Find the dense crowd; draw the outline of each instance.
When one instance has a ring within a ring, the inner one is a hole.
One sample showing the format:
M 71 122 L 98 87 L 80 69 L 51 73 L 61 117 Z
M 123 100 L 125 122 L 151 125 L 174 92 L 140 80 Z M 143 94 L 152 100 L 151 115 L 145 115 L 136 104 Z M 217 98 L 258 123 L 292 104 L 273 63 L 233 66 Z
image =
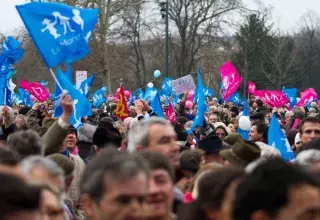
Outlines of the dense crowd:
M 93 115 L 82 119 L 83 126 L 76 130 L 70 123 L 70 118 L 73 111 L 73 102 L 69 94 L 63 94 L 61 102 L 63 113 L 58 119 L 53 117 L 54 102 L 36 103 L 31 107 L 25 106 L 1 106 L 0 165 L 0 219 L 9 220 L 49 219 L 56 220 L 90 219 L 95 220 L 129 220 L 133 219 L 162 220 L 178 219 L 185 220 L 205 219 L 210 220 L 306 220 L 320 219 L 320 126 L 319 109 L 316 102 L 312 102 L 310 108 L 304 107 L 290 109 L 290 105 L 279 108 L 272 108 L 251 96 L 249 104 L 249 113 L 251 124 L 248 141 L 237 133 L 239 126 L 239 119 L 243 112 L 243 107 L 230 102 L 222 102 L 215 98 L 208 100 L 204 124 L 191 130 L 197 111 L 197 105 L 186 106 L 187 92 L 183 99 L 174 107 L 176 118 L 170 122 L 167 118 L 158 117 L 146 100 L 138 100 L 129 107 L 129 116 L 122 121 L 115 115 L 116 103 L 108 102 L 100 109 L 93 109 Z M 276 115 L 296 157 L 291 162 L 285 162 L 276 146 L 268 146 L 268 129 L 272 113 Z M 163 106 L 164 112 L 169 106 Z

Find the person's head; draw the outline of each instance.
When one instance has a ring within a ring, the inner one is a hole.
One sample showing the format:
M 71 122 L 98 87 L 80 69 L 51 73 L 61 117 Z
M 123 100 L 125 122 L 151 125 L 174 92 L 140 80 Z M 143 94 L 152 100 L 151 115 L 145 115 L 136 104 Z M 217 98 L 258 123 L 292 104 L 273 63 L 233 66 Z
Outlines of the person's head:
M 216 134 L 222 141 L 228 134 L 226 128 L 223 126 L 217 126 L 216 129 Z
M 25 116 L 21 114 L 20 114 L 16 116 L 15 121 L 15 126 L 16 126 L 18 130 L 25 130 L 27 129 L 27 125 Z
M 236 133 L 236 129 L 234 124 L 230 123 L 228 126 L 229 129 L 231 133 Z
M 206 173 L 200 178 L 198 186 L 199 192 L 197 200 L 192 204 L 186 207 L 186 209 L 181 209 L 182 214 L 190 216 L 188 219 L 215 219 L 232 220 L 232 204 L 234 199 L 235 193 L 236 188 L 240 181 L 244 176 L 244 171 L 240 169 L 230 168 L 223 168 L 215 171 Z
M 285 114 L 285 120 L 287 123 L 290 122 L 294 114 L 292 111 L 287 111 Z
M 146 203 L 145 209 L 146 215 L 145 217 L 150 219 L 164 217 L 171 215 L 173 204 L 173 199 L 174 175 L 174 171 L 169 162 L 164 156 L 157 152 L 143 151 L 145 152 L 141 152 L 141 155 L 147 163 L 149 167 L 150 171 L 149 185 Z
M 232 106 L 230 110 L 231 116 L 231 117 L 235 117 L 239 115 L 239 109 L 237 107 L 233 106 L 233 108 Z
M 21 160 L 28 156 L 35 155 L 41 155 L 43 151 L 44 147 L 43 142 L 41 138 L 38 133 L 32 130 L 27 130 L 23 131 L 20 131 L 13 133 L 8 137 L 7 142 L 9 148 L 15 151 L 19 154 Z
M 316 166 L 320 167 L 320 150 L 312 149 L 308 150 L 305 150 L 299 153 L 296 158 L 296 163 L 303 166 Z
M 148 167 L 140 156 L 123 152 L 111 148 L 104 150 L 88 164 L 81 181 L 80 187 L 82 192 L 81 201 L 83 209 L 88 217 L 93 220 L 114 219 L 120 220 L 125 219 L 141 219 L 142 215 L 142 208 L 146 196 L 148 185 Z
M 217 121 L 218 123 L 218 116 L 215 114 L 211 114 L 209 117 L 208 122 L 212 124 L 216 123 Z
M 122 139 L 120 135 L 120 134 L 115 132 L 116 129 L 114 128 L 109 129 L 109 128 L 104 126 L 102 127 L 98 127 L 93 135 L 93 145 L 95 145 L 98 149 L 102 149 L 108 146 L 112 146 L 116 148 L 120 147 L 121 145 Z
M 156 117 L 152 117 L 147 120 L 143 120 L 138 123 L 130 129 L 128 136 L 128 150 L 132 152 L 136 151 L 145 150 L 160 152 L 163 155 L 169 160 L 172 166 L 177 167 L 179 166 L 179 155 L 180 151 L 179 147 L 176 142 L 177 137 L 175 132 L 170 122 L 163 118 Z
M 39 156 L 33 156 L 25 158 L 22 162 L 21 160 L 21 165 L 22 169 L 27 176 L 31 181 L 47 184 L 51 184 L 53 185 L 62 192 L 64 191 L 65 184 L 64 173 L 62 169 L 54 162 L 47 158 Z
M 204 151 L 203 157 L 204 161 L 204 163 L 208 164 L 209 163 L 214 162 L 218 163 L 223 164 L 224 160 L 219 154 L 220 151 L 224 149 L 224 147 L 220 138 L 221 137 L 219 137 L 215 135 L 211 135 L 213 136 L 209 136 L 198 142 L 198 148 Z
M 77 134 L 76 129 L 72 126 L 70 126 L 69 130 L 68 128 L 68 133 L 64 140 L 63 141 L 63 147 L 70 151 L 74 151 L 72 150 L 76 147 L 77 139 Z
M 300 137 L 301 141 L 303 144 L 315 139 L 320 138 L 320 119 L 319 119 L 315 117 L 307 117 L 300 122 L 300 129 L 299 127 Z
M 0 146 L 0 172 L 4 172 L 10 174 L 14 174 L 20 176 L 22 175 L 23 177 L 23 173 L 21 171 L 19 163 L 19 157 L 17 153 L 11 150 L 4 147 Z
M 77 132 L 77 139 L 79 142 L 83 142 L 92 143 L 93 136 L 95 132 L 97 127 L 93 125 L 86 123 L 84 123 L 83 126 L 80 127 Z
M 0 215 L 0 219 L 9 220 L 41 220 L 40 210 L 41 188 L 37 186 L 33 186 L 26 183 L 21 179 L 19 177 L 7 174 L 0 173 L 0 180 L 1 184 L 0 191 L 0 204 L 1 210 Z
M 68 192 L 74 179 L 74 173 L 75 165 L 74 161 L 69 159 L 69 158 L 64 155 L 59 153 L 54 153 L 56 154 L 50 154 L 50 155 L 46 157 L 51 160 L 57 164 L 64 172 L 65 186 L 65 192 Z
M 249 139 L 252 141 L 256 142 L 258 141 L 266 143 L 267 142 L 268 126 L 263 123 L 255 123 L 251 128 L 249 134 Z
M 61 199 L 60 192 L 53 187 L 52 187 L 48 185 L 42 185 L 41 196 L 41 214 L 42 220 L 63 220 L 64 218 L 64 211 Z
M 176 142 L 179 146 L 181 150 L 182 149 L 185 147 L 187 140 L 188 135 L 186 130 L 183 126 L 178 123 L 172 123 L 172 125 L 177 136 Z
M 295 167 L 280 160 L 267 160 L 263 162 L 249 174 L 247 176 L 240 184 L 236 192 L 236 196 L 234 204 L 234 209 L 233 216 L 235 220 L 241 220 L 245 219 L 256 220 L 285 220 L 289 219 L 293 220 L 304 219 L 318 219 L 320 212 L 320 196 L 319 183 L 314 179 L 298 167 Z

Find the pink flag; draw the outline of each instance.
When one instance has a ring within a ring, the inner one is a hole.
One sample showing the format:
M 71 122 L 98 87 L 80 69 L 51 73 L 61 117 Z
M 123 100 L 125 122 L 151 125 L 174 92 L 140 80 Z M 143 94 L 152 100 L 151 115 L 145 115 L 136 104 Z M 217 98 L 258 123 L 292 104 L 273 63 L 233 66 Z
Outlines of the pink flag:
M 261 99 L 265 104 L 269 104 L 272 107 L 281 107 L 285 105 L 285 104 L 289 102 L 289 100 L 283 91 L 262 90 L 261 90 L 257 90 L 254 92 L 254 96 L 258 99 Z
M 170 101 L 168 108 L 165 113 L 166 117 L 167 118 L 168 118 L 170 122 L 175 122 L 176 120 L 176 115 L 173 107 Z
M 248 81 L 248 92 L 249 94 L 253 94 L 255 92 L 256 88 L 256 84 L 254 82 Z
M 243 79 L 239 74 L 234 65 L 229 61 L 227 62 L 221 66 L 220 71 L 223 85 L 225 90 L 223 94 L 223 99 L 226 100 L 234 93 L 235 93 L 238 88 L 240 85 Z
M 50 96 L 49 92 L 48 91 L 41 83 L 37 82 L 29 82 L 26 80 L 22 80 L 20 86 L 22 88 L 26 90 L 41 102 L 43 102 L 47 100 Z
M 303 92 L 301 92 L 300 97 L 300 101 L 295 105 L 298 107 L 304 106 L 308 104 L 308 103 L 317 99 L 317 95 L 316 91 L 312 88 L 309 88 L 307 89 Z

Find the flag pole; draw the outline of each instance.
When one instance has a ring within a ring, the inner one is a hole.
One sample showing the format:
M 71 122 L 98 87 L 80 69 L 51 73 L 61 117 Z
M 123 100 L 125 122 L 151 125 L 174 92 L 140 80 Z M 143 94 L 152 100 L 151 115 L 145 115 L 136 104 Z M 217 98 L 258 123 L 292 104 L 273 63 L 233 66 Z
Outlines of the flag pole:
M 63 89 L 61 85 L 57 79 L 52 69 L 53 68 L 49 68 L 49 70 L 53 78 L 57 84 L 57 85 L 62 92 L 63 90 Z

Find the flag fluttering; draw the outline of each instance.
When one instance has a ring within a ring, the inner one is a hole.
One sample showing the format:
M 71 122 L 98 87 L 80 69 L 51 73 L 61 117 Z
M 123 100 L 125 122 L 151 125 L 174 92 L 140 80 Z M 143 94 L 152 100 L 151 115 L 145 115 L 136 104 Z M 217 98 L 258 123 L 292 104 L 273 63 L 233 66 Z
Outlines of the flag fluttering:
M 129 116 L 129 114 L 126 101 L 125 94 L 122 86 L 121 85 L 120 90 L 118 96 L 119 94 L 119 99 L 116 109 L 116 115 L 120 118 L 121 118 L 122 121 Z
M 265 90 L 256 90 L 254 94 L 254 95 L 257 99 L 261 99 L 265 104 L 269 104 L 272 107 L 281 107 L 288 103 L 289 101 L 288 97 L 286 95 L 283 91 Z
M 29 82 L 26 80 L 22 80 L 20 84 L 20 87 L 26 90 L 31 94 L 37 99 L 41 102 L 44 102 L 49 99 L 50 95 L 50 94 L 48 91 L 41 83 L 37 82 Z
M 234 66 L 229 60 L 228 62 L 221 66 L 220 71 L 222 80 L 223 88 L 224 88 L 223 93 L 223 99 L 226 100 L 233 94 L 236 92 L 240 85 L 243 79 L 239 74 L 237 70 Z

